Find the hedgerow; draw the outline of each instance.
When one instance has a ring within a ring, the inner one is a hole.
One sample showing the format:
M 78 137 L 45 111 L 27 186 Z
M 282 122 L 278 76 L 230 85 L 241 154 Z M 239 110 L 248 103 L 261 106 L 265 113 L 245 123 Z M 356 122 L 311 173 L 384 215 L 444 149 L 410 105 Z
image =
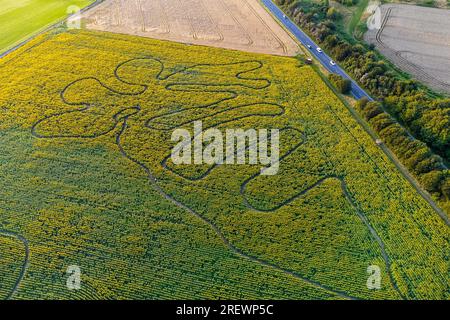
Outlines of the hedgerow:
M 403 79 L 384 61 L 373 51 L 354 40 L 340 33 L 332 19 L 327 18 L 328 2 L 316 2 L 297 0 L 276 0 L 296 23 L 314 37 L 345 69 L 355 79 L 376 99 L 382 103 L 377 110 L 386 114 L 373 119 L 371 123 L 378 132 L 387 141 L 395 140 L 399 136 L 407 136 L 411 143 L 421 146 L 414 149 L 419 153 L 408 153 L 411 158 L 406 158 L 406 152 L 402 146 L 390 144 L 391 149 L 396 150 L 396 154 L 427 190 L 431 193 L 448 208 L 448 193 L 444 192 L 445 186 L 449 184 L 448 169 L 445 164 L 450 158 L 450 99 L 445 97 L 437 98 L 413 80 Z M 415 168 L 416 157 L 423 157 L 424 153 L 427 162 L 433 163 L 429 170 L 420 173 Z M 379 120 L 386 120 L 385 125 L 391 126 L 389 131 L 380 131 L 380 123 L 374 124 Z M 441 178 L 436 184 L 443 187 L 430 187 L 429 181 L 430 176 Z M 397 123 L 392 123 L 395 118 Z M 402 124 L 406 129 L 397 124 Z
M 447 226 L 398 171 L 311 67 L 302 65 L 294 58 L 268 56 L 87 31 L 73 31 L 60 34 L 47 34 L 1 62 L 0 135 L 4 152 L 0 156 L 1 171 L 0 222 L 2 229 L 17 232 L 29 242 L 30 254 L 25 276 L 13 297 L 102 298 L 368 298 L 448 298 L 447 286 L 449 237 Z M 230 128 L 277 128 L 281 130 L 281 161 L 278 176 L 262 176 L 256 165 L 177 166 L 167 160 L 172 148 L 171 133 L 176 128 L 192 129 L 192 121 L 202 119 L 205 127 Z M 65 288 L 65 267 L 79 264 L 83 272 L 83 290 L 72 292 Z M 382 273 L 382 289 L 373 291 L 367 288 L 367 267 L 378 264 Z M 5 255 L 15 257 L 13 250 Z

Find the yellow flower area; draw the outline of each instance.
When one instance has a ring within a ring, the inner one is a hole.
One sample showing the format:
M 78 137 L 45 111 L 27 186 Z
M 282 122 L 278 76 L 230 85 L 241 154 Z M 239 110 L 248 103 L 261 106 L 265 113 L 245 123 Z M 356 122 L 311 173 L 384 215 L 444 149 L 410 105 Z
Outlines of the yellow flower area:
M 0 248 L 0 295 L 4 298 L 126 298 L 331 299 L 402 299 L 448 298 L 448 253 L 450 248 L 448 227 L 405 179 L 313 69 L 294 58 L 254 54 L 97 32 L 72 31 L 61 33 L 47 33 L 0 61 L 0 144 Z M 278 174 L 271 176 L 261 175 L 261 165 L 177 165 L 171 162 L 172 132 L 179 127 L 192 131 L 194 121 L 202 121 L 204 129 L 280 129 L 280 160 Z M 80 290 L 68 290 L 66 268 L 72 265 L 79 266 L 82 274 Z M 376 265 L 381 271 L 381 289 L 368 288 L 368 267 Z

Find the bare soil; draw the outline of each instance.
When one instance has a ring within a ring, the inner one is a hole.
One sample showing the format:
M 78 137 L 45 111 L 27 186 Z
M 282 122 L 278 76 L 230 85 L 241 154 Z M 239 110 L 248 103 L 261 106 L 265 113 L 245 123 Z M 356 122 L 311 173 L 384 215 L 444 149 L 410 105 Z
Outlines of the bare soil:
M 450 93 L 450 10 L 399 4 L 388 4 L 381 6 L 382 16 L 382 27 L 378 30 L 371 30 L 365 34 L 365 40 L 376 45 L 378 50 L 400 68 L 436 90 L 443 92 Z
M 142 36 L 173 41 L 234 49 L 252 52 L 282 55 L 296 55 L 299 51 L 299 47 L 286 31 L 281 27 L 257 0 L 108 0 L 84 14 L 86 28 L 91 29 Z

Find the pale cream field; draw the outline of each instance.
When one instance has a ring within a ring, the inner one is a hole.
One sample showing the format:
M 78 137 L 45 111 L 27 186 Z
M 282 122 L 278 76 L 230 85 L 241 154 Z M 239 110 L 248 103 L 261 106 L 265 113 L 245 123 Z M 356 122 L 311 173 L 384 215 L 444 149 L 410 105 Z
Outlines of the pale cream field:
M 445 9 L 427 8 L 418 6 L 395 4 L 381 5 L 382 18 L 381 29 L 369 31 L 365 36 L 366 41 L 376 44 L 377 49 L 403 70 L 411 74 L 417 79 L 426 83 L 438 91 L 450 93 L 450 10 Z
M 265 53 L 279 55 L 296 55 L 299 51 L 299 47 L 286 31 L 281 27 L 257 0 L 108 0 L 84 14 L 85 26 L 89 29 L 136 35 L 180 42 L 227 48 L 259 53 Z

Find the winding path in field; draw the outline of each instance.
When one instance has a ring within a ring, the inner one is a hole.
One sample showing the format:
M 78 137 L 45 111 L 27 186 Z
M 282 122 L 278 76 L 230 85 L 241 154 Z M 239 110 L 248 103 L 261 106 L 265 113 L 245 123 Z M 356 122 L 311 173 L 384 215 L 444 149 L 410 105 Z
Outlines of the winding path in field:
M 374 101 L 367 93 L 336 64 L 335 66 L 330 66 L 329 61 L 332 59 L 324 53 L 318 53 L 317 51 L 318 45 L 304 32 L 288 17 L 284 18 L 284 12 L 271 0 L 260 0 L 265 6 L 277 19 L 281 23 L 304 45 L 306 46 L 311 54 L 315 56 L 321 63 L 325 69 L 332 73 L 337 73 L 352 81 L 352 94 L 357 100 L 363 97 L 367 97 L 370 101 Z M 383 143 L 380 147 L 385 154 L 389 159 L 397 168 L 402 175 L 432 208 L 437 213 L 447 226 L 450 226 L 450 220 L 448 216 L 436 203 L 428 192 L 424 191 L 420 184 L 418 182 L 398 159 L 394 153 Z M 350 106 L 349 106 L 344 99 L 342 102 L 356 120 L 372 138 L 374 140 L 380 138 L 361 116 Z M 308 48 L 308 45 L 312 47 Z
M 13 287 L 9 294 L 6 296 L 6 300 L 8 300 L 12 298 L 18 290 L 23 279 L 24 278 L 29 265 L 29 244 L 28 240 L 24 237 L 14 232 L 13 232 L 6 230 L 1 230 L 0 228 L 0 236 L 8 237 L 11 238 L 15 239 L 19 241 L 23 244 L 25 256 L 21 268 L 19 275 L 15 282 Z
M 60 138 L 93 139 L 111 133 L 118 128 L 116 143 L 123 156 L 144 170 L 151 186 L 164 198 L 193 215 L 208 225 L 231 251 L 244 258 L 264 266 L 269 267 L 292 276 L 326 292 L 347 299 L 357 299 L 343 291 L 334 289 L 305 277 L 294 271 L 281 267 L 270 261 L 249 254 L 232 244 L 215 223 L 165 191 L 158 183 L 157 178 L 148 166 L 130 154 L 122 143 L 122 137 L 130 127 L 129 122 L 130 118 L 138 115 L 141 111 L 141 106 L 134 106 L 123 108 L 112 116 L 113 123 L 101 132 L 86 134 L 70 134 L 64 133 L 52 134 L 40 132 L 40 127 L 53 118 L 87 111 L 94 106 L 88 102 L 72 102 L 66 98 L 67 91 L 74 85 L 83 81 L 93 81 L 102 87 L 118 95 L 139 96 L 148 89 L 148 84 L 133 83 L 122 78 L 119 74 L 121 68 L 135 62 L 151 62 L 160 67 L 155 77 L 156 80 L 167 80 L 175 75 L 190 71 L 195 68 L 212 66 L 219 67 L 228 67 L 234 65 L 241 65 L 244 70 L 235 74 L 236 80 L 244 80 L 248 83 L 227 83 L 207 84 L 199 82 L 174 82 L 165 84 L 165 89 L 174 91 L 193 92 L 218 93 L 226 96 L 211 103 L 161 114 L 147 120 L 144 126 L 148 129 L 168 131 L 196 121 L 213 117 L 217 114 L 250 106 L 264 104 L 273 108 L 274 112 L 251 113 L 241 117 L 236 117 L 215 123 L 212 127 L 250 117 L 260 116 L 265 117 L 277 117 L 285 113 L 285 108 L 275 103 L 260 102 L 229 107 L 218 112 L 179 123 L 167 122 L 161 122 L 162 119 L 184 112 L 203 110 L 238 97 L 239 93 L 231 88 L 235 85 L 259 90 L 271 86 L 270 79 L 245 76 L 246 74 L 262 68 L 264 63 L 257 61 L 247 61 L 224 64 L 198 64 L 175 71 L 163 76 L 165 69 L 164 63 L 156 57 L 144 57 L 126 60 L 115 67 L 114 74 L 117 80 L 125 84 L 140 88 L 133 92 L 126 92 L 118 91 L 104 84 L 95 77 L 85 77 L 68 84 L 61 92 L 60 96 L 63 102 L 71 106 L 76 106 L 77 109 L 57 113 L 38 120 L 32 127 L 31 132 L 36 138 L 55 139 Z M 380 248 L 392 286 L 398 293 L 401 298 L 406 298 L 399 289 L 391 272 L 390 261 L 383 242 L 370 224 L 367 218 L 355 202 L 343 177 L 331 174 L 320 178 L 317 182 L 288 200 L 269 209 L 265 209 L 252 205 L 246 196 L 246 188 L 249 183 L 260 175 L 260 171 L 241 183 L 240 192 L 247 207 L 257 212 L 273 212 L 288 204 L 329 180 L 333 179 L 339 181 L 344 195 L 347 201 L 370 232 L 371 236 Z M 303 138 L 279 158 L 282 161 L 296 151 L 306 140 L 306 135 L 297 129 L 288 127 L 280 130 L 296 130 Z M 201 176 L 190 179 L 185 176 L 188 180 L 198 180 L 207 176 L 217 165 L 213 165 Z M 167 165 L 168 156 L 160 164 L 165 168 L 173 172 Z
M 259 172 L 246 179 L 241 186 L 240 192 L 244 200 L 245 204 L 248 208 L 258 212 L 267 213 L 274 212 L 302 197 L 312 190 L 331 180 L 335 180 L 339 182 L 341 190 L 347 201 L 349 203 L 360 219 L 370 232 L 371 236 L 376 242 L 380 248 L 381 252 L 391 284 L 403 300 L 406 298 L 400 290 L 392 273 L 391 266 L 391 262 L 388 254 L 386 251 L 384 243 L 370 223 L 363 211 L 360 209 L 351 195 L 344 177 L 332 175 L 325 176 L 310 186 L 288 199 L 268 209 L 255 206 L 251 204 L 245 193 L 247 185 L 263 173 Z

